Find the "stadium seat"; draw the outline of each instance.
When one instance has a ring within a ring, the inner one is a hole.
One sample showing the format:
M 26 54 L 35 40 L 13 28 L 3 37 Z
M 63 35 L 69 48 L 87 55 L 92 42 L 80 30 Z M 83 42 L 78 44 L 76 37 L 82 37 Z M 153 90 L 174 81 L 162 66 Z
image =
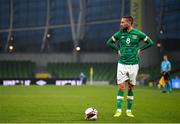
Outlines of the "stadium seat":
M 48 63 L 47 69 L 48 67 L 48 72 L 52 74 L 54 77 L 61 78 L 75 78 L 79 77 L 79 75 L 82 71 L 86 76 L 88 81 L 90 78 L 90 67 L 93 67 L 94 73 L 93 79 L 98 81 L 111 80 L 113 79 L 116 68 L 116 64 L 114 63 Z
M 35 63 L 28 61 L 0 61 L 0 78 L 32 78 L 35 73 L 36 67 L 35 68 Z

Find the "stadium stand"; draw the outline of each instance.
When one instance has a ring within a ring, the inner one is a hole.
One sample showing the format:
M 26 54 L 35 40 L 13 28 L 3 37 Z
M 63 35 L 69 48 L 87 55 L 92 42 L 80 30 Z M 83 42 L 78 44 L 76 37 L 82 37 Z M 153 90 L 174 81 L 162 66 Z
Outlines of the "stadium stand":
M 52 74 L 54 77 L 63 78 L 75 78 L 79 77 L 79 75 L 82 71 L 86 76 L 89 81 L 90 66 L 91 67 L 93 67 L 94 73 L 93 79 L 99 81 L 104 81 L 111 80 L 113 79 L 116 72 L 116 64 L 114 63 L 48 63 L 47 68 L 48 68 L 48 72 Z
M 83 72 L 86 76 L 87 80 L 90 80 L 90 68 L 93 67 L 93 79 L 96 81 L 109 81 L 115 83 L 116 75 L 116 63 L 56 63 L 52 62 L 54 63 L 48 63 L 46 67 L 49 74 L 52 75 L 52 78 L 67 78 L 65 79 L 72 78 L 78 78 L 80 73 Z M 0 61 L 0 79 L 11 78 L 17 79 L 18 78 L 35 78 L 36 72 L 38 72 L 38 68 L 37 68 L 35 63 L 30 61 Z M 156 82 L 159 80 L 160 74 L 160 66 L 158 65 L 153 65 L 155 66 L 145 67 L 141 67 L 139 71 L 139 77 L 141 78 L 145 76 L 146 74 L 146 82 L 151 81 Z M 173 78 L 180 77 L 179 71 L 180 67 L 180 62 L 172 62 L 172 68 L 171 77 Z
M 70 5 L 68 1 L 62 0 L 22 0 L 24 1 L 16 0 L 0 0 L 0 52 L 3 54 L 0 54 L 0 78 L 27 78 L 31 77 L 35 74 L 39 67 L 36 68 L 35 62 L 39 66 L 44 66 L 53 77 L 64 78 L 78 77 L 81 71 L 84 72 L 89 80 L 89 69 L 92 65 L 94 69 L 94 80 L 110 80 L 116 77 L 116 64 L 113 63 L 112 56 L 114 51 L 107 47 L 105 43 L 110 36 L 115 32 L 119 30 L 119 20 L 122 14 L 127 15 L 131 13 L 130 8 L 131 4 L 130 0 L 119 1 L 115 0 L 107 0 L 99 1 L 85 0 L 85 2 L 82 17 L 84 17 L 85 24 L 81 23 L 85 27 L 81 29 L 83 35 L 79 39 L 79 45 L 81 49 L 79 53 L 81 59 L 76 63 L 71 63 L 77 61 L 72 59 L 74 56 L 69 55 L 68 57 L 64 55 L 58 58 L 59 54 L 70 54 L 74 52 L 74 43 L 72 35 L 72 29 L 69 9 Z M 160 56 L 154 56 L 160 54 L 164 51 L 168 53 L 176 51 L 179 51 L 180 28 L 179 13 L 180 0 L 165 0 L 163 1 L 153 0 L 143 1 L 142 16 L 147 15 L 148 10 L 151 12 L 149 17 L 145 16 L 145 19 L 141 18 L 144 24 L 143 30 L 151 36 L 153 31 L 156 35 L 153 40 L 162 44 L 162 50 L 160 49 L 145 53 L 144 60 L 146 60 L 144 63 L 143 68 L 140 68 L 140 74 L 150 74 L 149 80 L 155 80 L 159 76 L 160 70 L 158 60 Z M 80 4 L 83 1 L 76 0 L 72 0 L 72 7 L 75 25 L 78 25 L 80 9 Z M 179 63 L 174 61 L 172 77 L 178 75 Z M 98 53 L 100 57 L 96 57 L 93 62 L 88 59 L 89 53 L 96 55 Z M 10 55 L 7 46 L 11 44 L 12 41 L 15 50 Z M 51 36 L 46 39 L 48 43 L 45 50 L 41 49 L 44 43 L 44 39 L 47 35 Z M 172 53 L 172 57 L 175 61 L 179 61 L 179 53 L 175 54 Z M 107 58 L 102 60 L 104 54 L 109 54 Z M 149 61 L 149 56 L 154 57 L 153 61 Z M 38 54 L 42 54 L 47 52 L 47 56 L 37 55 Z M 154 7 L 155 13 L 149 8 Z M 157 25 L 153 28 L 153 22 Z M 103 63 L 98 63 L 100 59 Z M 25 57 L 23 59 L 22 52 Z M 20 60 L 28 60 L 26 62 Z M 150 2 L 150 4 L 145 2 Z
M 36 71 L 36 67 L 35 63 L 28 61 L 0 61 L 0 77 L 1 79 L 6 78 L 30 78 L 34 77 L 34 75 Z

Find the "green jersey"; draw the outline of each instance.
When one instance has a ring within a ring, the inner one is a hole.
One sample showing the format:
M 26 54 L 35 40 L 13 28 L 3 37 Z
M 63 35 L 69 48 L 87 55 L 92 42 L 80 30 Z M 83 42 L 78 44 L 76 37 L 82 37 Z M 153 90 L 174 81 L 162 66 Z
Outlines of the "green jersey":
M 118 62 L 124 64 L 130 65 L 139 64 L 139 59 L 138 52 L 139 48 L 141 51 L 153 45 L 153 41 L 145 34 L 142 32 L 138 30 L 133 28 L 129 33 L 127 30 L 118 31 L 107 41 L 107 45 L 114 49 L 114 50 L 119 51 L 120 51 L 121 54 L 118 59 Z M 145 43 L 146 44 L 141 47 L 139 47 L 139 45 L 140 41 L 144 41 Z

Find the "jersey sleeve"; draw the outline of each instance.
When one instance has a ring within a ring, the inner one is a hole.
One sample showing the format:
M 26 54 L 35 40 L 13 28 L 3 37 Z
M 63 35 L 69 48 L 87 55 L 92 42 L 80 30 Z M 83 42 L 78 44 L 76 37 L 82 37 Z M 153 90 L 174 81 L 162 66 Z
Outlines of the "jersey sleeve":
M 139 36 L 140 40 L 144 40 L 145 39 L 147 35 L 144 33 L 140 31 L 139 32 Z
M 139 35 L 140 41 L 144 41 L 145 44 L 141 47 L 140 48 L 141 52 L 142 51 L 152 46 L 154 43 L 146 34 L 140 31 L 139 30 Z
M 106 43 L 107 45 L 116 51 L 120 50 L 119 49 L 115 43 L 115 42 L 119 40 L 119 38 L 120 32 L 116 32 L 111 38 L 110 37 Z
M 119 39 L 120 32 L 116 32 L 111 38 L 114 42 L 118 41 Z

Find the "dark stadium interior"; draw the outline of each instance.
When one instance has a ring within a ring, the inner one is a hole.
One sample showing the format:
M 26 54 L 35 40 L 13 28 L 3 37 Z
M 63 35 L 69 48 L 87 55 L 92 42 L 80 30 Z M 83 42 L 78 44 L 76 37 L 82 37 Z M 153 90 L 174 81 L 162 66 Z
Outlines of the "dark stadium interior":
M 82 69 L 84 69 L 85 73 L 89 79 L 89 71 L 88 69 L 89 65 L 94 65 L 97 72 L 95 72 L 95 80 L 106 80 L 108 81 L 113 79 L 114 75 L 109 74 L 107 70 L 112 69 L 115 73 L 116 63 L 116 56 L 115 52 L 106 46 L 106 41 L 111 37 L 113 33 L 119 30 L 119 21 L 121 16 L 131 14 L 130 6 L 130 0 L 0 0 L 0 61 L 1 78 L 21 78 L 25 77 L 28 78 L 28 73 L 30 78 L 39 72 L 51 73 L 53 75 L 59 78 L 73 76 L 77 77 Z M 177 66 L 180 59 L 180 20 L 180 8 L 179 10 L 180 0 L 147 0 L 142 2 L 142 30 L 146 32 L 156 43 L 160 43 L 160 47 L 155 46 L 142 55 L 141 71 L 145 68 L 149 69 L 153 67 L 157 68 L 155 74 L 159 74 L 159 67 L 160 59 L 163 54 L 168 54 L 171 60 L 175 63 L 174 70 L 178 69 Z M 48 65 L 53 65 L 54 64 L 56 70 L 54 70 Z M 75 68 L 70 73 L 67 68 Z M 75 50 L 77 46 L 80 46 L 80 51 Z M 32 66 L 26 66 L 28 62 Z M 24 63 L 21 67 L 19 65 L 20 63 Z M 101 70 L 104 73 L 101 77 Z M 20 70 L 16 74 L 16 69 Z M 178 75 L 178 71 L 173 75 Z M 21 73 L 21 68 L 24 68 L 24 69 Z M 153 58 L 152 60 L 149 56 Z
M 180 0 L 0 0 L 0 124 L 15 124 L 24 123 L 45 124 L 51 123 L 55 124 L 64 123 L 80 123 L 84 124 L 89 123 L 121 123 L 180 123 Z

